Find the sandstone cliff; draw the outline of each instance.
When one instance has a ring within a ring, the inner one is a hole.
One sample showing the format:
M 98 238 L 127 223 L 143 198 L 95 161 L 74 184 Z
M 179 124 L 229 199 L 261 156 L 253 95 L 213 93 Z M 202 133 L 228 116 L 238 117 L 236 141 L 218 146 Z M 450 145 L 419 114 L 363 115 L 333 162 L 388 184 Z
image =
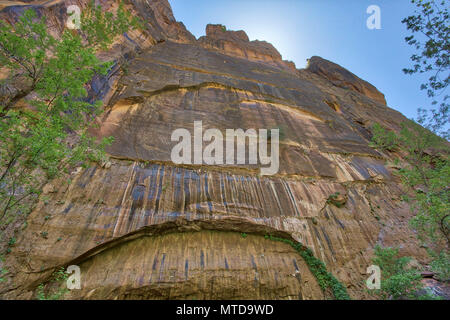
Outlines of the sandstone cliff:
M 219 25 L 207 25 L 206 36 L 197 39 L 174 19 L 168 0 L 128 0 L 126 6 L 145 21 L 145 30 L 123 35 L 108 52 L 99 53 L 105 58 L 118 60 L 117 67 L 106 77 L 94 79 L 90 89 L 91 99 L 104 99 L 106 112 L 99 120 L 100 128 L 93 133 L 100 137 L 114 135 L 115 141 L 108 151 L 112 161 L 104 166 L 77 170 L 70 175 L 71 185 L 59 180 L 46 187 L 47 202 L 41 201 L 28 218 L 28 227 L 19 233 L 17 243 L 6 260 L 12 277 L 0 287 L 1 298 L 35 298 L 37 285 L 47 282 L 51 274 L 59 267 L 78 263 L 82 272 L 82 289 L 71 291 L 67 298 L 100 299 L 147 298 L 154 299 L 321 299 L 329 297 L 329 292 L 323 292 L 302 257 L 288 245 L 264 239 L 266 233 L 294 239 L 310 249 L 346 287 L 352 298 L 365 298 L 366 269 L 369 265 L 374 246 L 378 243 L 387 246 L 403 244 L 401 253 L 424 259 L 425 251 L 419 248 L 408 225 L 410 210 L 400 199 L 402 192 L 399 181 L 393 176 L 388 156 L 369 147 L 371 124 L 376 121 L 396 130 L 405 117 L 387 106 L 384 96 L 375 87 L 334 63 L 318 57 L 311 58 L 306 69 L 298 70 L 292 62 L 285 61 L 272 45 L 263 41 L 250 41 L 244 31 L 228 31 Z M 192 128 L 194 120 L 202 120 L 205 128 L 280 128 L 283 132 L 280 148 L 280 170 L 276 176 L 260 177 L 255 166 L 203 166 L 175 165 L 170 161 L 171 133 L 175 128 Z M 12 22 L 29 4 L 47 19 L 56 34 L 64 28 L 65 7 L 71 4 L 85 5 L 86 1 L 49 1 L 0 2 L 0 16 Z M 338 192 L 341 198 L 338 206 L 327 200 Z M 116 6 L 116 1 L 99 1 L 109 10 Z

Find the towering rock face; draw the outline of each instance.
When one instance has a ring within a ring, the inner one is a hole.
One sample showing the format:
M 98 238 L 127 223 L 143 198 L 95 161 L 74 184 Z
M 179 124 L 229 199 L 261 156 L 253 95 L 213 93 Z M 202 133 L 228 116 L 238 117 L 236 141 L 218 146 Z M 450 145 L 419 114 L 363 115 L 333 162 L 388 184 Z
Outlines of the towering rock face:
M 213 25 L 209 24 L 206 28 L 206 36 L 200 37 L 198 42 L 200 43 L 202 47 L 215 50 L 223 54 L 246 59 L 251 61 L 260 62 L 283 68 L 290 68 L 295 70 L 295 64 L 287 61 L 282 61 L 282 58 L 280 54 L 273 46 L 273 45 L 265 41 L 250 41 L 245 31 L 228 31 L 224 25 Z
M 386 105 L 385 96 L 380 92 L 371 84 L 359 78 L 352 73 L 336 64 L 319 57 L 315 56 L 308 60 L 308 65 L 306 69 L 309 71 L 327 79 L 335 86 L 353 91 L 358 92 L 376 101 L 381 104 Z
M 401 252 L 422 259 L 426 253 L 418 247 L 408 226 L 410 210 L 400 199 L 402 191 L 387 157 L 369 147 L 371 124 L 375 121 L 396 130 L 405 117 L 386 106 L 383 93 L 343 68 L 319 57 L 312 57 L 306 69 L 297 70 L 292 63 L 284 61 L 274 47 L 266 42 L 250 41 L 244 31 L 227 31 L 218 25 L 207 25 L 206 36 L 196 40 L 173 16 L 166 0 L 130 1 L 126 2 L 130 10 L 145 20 L 146 30 L 123 36 L 110 51 L 100 54 L 127 64 L 126 73 L 118 67 L 107 77 L 95 79 L 91 86 L 91 98 L 105 100 L 105 111 L 94 134 L 99 137 L 114 136 L 116 141 L 108 150 L 112 160 L 104 166 L 75 170 L 70 176 L 71 183 L 56 180 L 46 187 L 45 194 L 50 200 L 40 202 L 28 218 L 28 227 L 20 232 L 17 243 L 7 261 L 12 278 L 0 288 L 2 298 L 34 298 L 38 284 L 48 282 L 52 273 L 60 267 L 76 264 L 81 268 L 82 289 L 69 292 L 66 297 L 91 299 L 138 298 L 163 299 L 177 298 L 210 299 L 321 299 L 330 297 L 330 292 L 323 292 L 302 257 L 288 245 L 266 239 L 267 234 L 297 241 L 312 250 L 315 256 L 325 262 L 328 270 L 345 285 L 352 298 L 366 298 L 365 281 L 374 246 L 378 243 L 386 246 L 403 244 Z M 281 129 L 280 168 L 275 176 L 260 176 L 258 167 L 251 165 L 176 165 L 171 160 L 171 133 L 178 128 L 192 130 L 194 121 L 202 121 L 204 128 L 216 128 L 223 132 L 228 128 Z M 33 6 L 61 29 L 65 18 L 64 7 L 70 4 L 84 5 L 85 1 L 49 1 Z M 13 20 L 24 8 L 23 4 L 5 7 L 0 14 Z M 115 8 L 115 1 L 100 1 L 109 8 Z M 118 59 L 125 53 L 125 60 Z

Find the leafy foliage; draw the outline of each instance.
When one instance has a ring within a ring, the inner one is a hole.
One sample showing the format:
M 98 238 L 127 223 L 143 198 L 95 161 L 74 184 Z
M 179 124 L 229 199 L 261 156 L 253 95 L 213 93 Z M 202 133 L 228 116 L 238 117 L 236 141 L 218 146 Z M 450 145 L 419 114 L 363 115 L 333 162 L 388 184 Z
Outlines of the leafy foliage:
M 442 100 L 438 109 L 431 109 L 431 116 L 423 109 L 419 109 L 418 124 L 411 122 L 404 123 L 399 136 L 402 151 L 406 153 L 409 166 L 402 169 L 399 173 L 404 183 L 412 193 L 412 197 L 405 197 L 412 205 L 412 209 L 416 213 L 410 223 L 418 232 L 419 239 L 431 246 L 429 253 L 434 260 L 431 264 L 433 270 L 437 272 L 441 279 L 447 279 L 450 272 L 449 253 L 450 207 L 449 203 L 450 191 L 448 184 L 450 180 L 449 149 L 447 140 L 450 136 L 448 127 L 449 121 L 449 105 L 447 101 L 449 96 L 445 94 L 449 81 L 450 58 L 449 60 L 450 45 L 449 41 L 450 29 L 448 22 L 450 18 L 448 4 L 443 0 L 410 0 L 416 7 L 415 14 L 406 18 L 402 21 L 412 34 L 404 39 L 418 51 L 411 58 L 414 64 L 411 68 L 402 70 L 407 74 L 424 73 L 432 73 L 427 83 L 423 84 L 421 88 L 427 91 L 428 96 L 433 99 L 433 106 L 438 103 L 437 98 L 443 96 Z M 444 138 L 440 139 L 431 132 Z
M 423 109 L 419 109 L 419 122 L 431 130 L 435 131 L 442 129 L 440 134 L 448 139 L 449 135 L 449 129 L 445 130 L 445 126 L 449 119 L 449 105 L 447 101 L 449 96 L 445 94 L 450 80 L 449 70 L 450 66 L 450 44 L 449 40 L 450 36 L 450 26 L 448 22 L 450 19 L 449 8 L 446 0 L 410 0 L 416 7 L 415 14 L 408 17 L 402 21 L 411 33 L 411 35 L 405 38 L 406 42 L 415 48 L 418 52 L 410 57 L 413 63 L 413 67 L 402 69 L 406 74 L 425 73 L 431 74 L 427 83 L 421 84 L 421 89 L 426 90 L 429 97 L 434 99 L 433 104 L 437 104 L 439 95 L 442 99 L 439 108 L 431 110 L 431 116 Z
M 421 242 L 427 244 L 429 254 L 432 258 L 431 267 L 441 279 L 448 280 L 450 272 L 450 261 L 448 252 L 450 243 L 449 235 L 450 227 L 450 189 L 448 185 L 450 174 L 449 147 L 446 141 L 413 121 L 403 122 L 399 134 L 393 138 L 387 136 L 386 132 L 380 134 L 373 141 L 374 146 L 385 146 L 384 141 L 393 139 L 398 142 L 397 148 L 403 155 L 408 164 L 398 171 L 403 185 L 407 188 L 408 194 L 403 196 L 403 199 L 410 203 L 414 216 L 410 221 L 410 225 L 417 231 L 417 236 Z M 395 298 L 401 295 L 411 295 L 412 285 L 417 282 L 417 274 L 411 271 L 405 271 L 401 268 L 405 263 L 400 259 L 394 259 L 398 251 L 385 249 L 376 251 L 378 265 L 384 265 L 384 271 L 387 278 L 384 283 L 383 296 L 389 294 Z
M 381 270 L 381 288 L 375 291 L 375 294 L 383 299 L 391 298 L 392 299 L 438 299 L 430 293 L 424 294 L 419 293 L 424 290 L 421 281 L 420 271 L 412 267 L 408 268 L 408 264 L 411 259 L 410 257 L 399 257 L 399 252 L 398 248 L 383 248 L 378 245 L 375 248 L 375 254 L 372 260 L 372 263 L 379 266 Z
M 135 26 L 137 22 L 120 6 L 116 14 L 103 12 L 100 7 L 95 7 L 93 1 L 83 13 L 81 24 L 81 31 L 66 30 L 58 37 L 52 36 L 48 31 L 44 16 L 39 19 L 33 10 L 27 10 L 13 26 L 0 19 L 0 63 L 7 72 L 8 76 L 3 85 L 13 89 L 11 97 L 0 106 L 0 222 L 9 215 L 27 213 L 49 179 L 53 179 L 75 165 L 83 165 L 90 161 L 101 161 L 104 157 L 104 148 L 113 141 L 111 137 L 98 142 L 87 132 L 94 124 L 94 120 L 102 111 L 102 101 L 90 102 L 87 98 L 86 84 L 97 74 L 106 75 L 113 63 L 101 62 L 94 53 L 97 48 L 106 48 L 116 36 Z M 27 107 L 18 106 L 18 102 L 26 97 Z
M 323 291 L 327 290 L 331 290 L 336 300 L 351 300 L 345 288 L 332 274 L 327 271 L 324 263 L 320 260 L 315 257 L 312 251 L 308 248 L 303 246 L 302 244 L 288 239 L 276 237 L 270 235 L 266 235 L 265 238 L 273 241 L 277 241 L 282 242 L 288 244 L 296 250 L 300 254 L 307 264 L 310 270 L 317 280 L 319 285 Z
M 397 148 L 398 144 L 396 136 L 394 132 L 384 129 L 380 124 L 376 123 L 372 126 L 372 133 L 373 135 L 372 142 L 371 146 L 374 146 L 383 150 L 384 151 L 393 151 Z
M 7 270 L 3 268 L 0 268 L 0 283 L 5 281 L 5 278 L 2 276 L 7 273 Z
M 418 123 L 411 121 L 404 122 L 398 135 L 387 131 L 377 124 L 373 128 L 372 146 L 389 151 L 397 151 L 403 155 L 408 164 L 398 172 L 409 193 L 402 197 L 411 204 L 411 208 L 415 215 L 410 221 L 411 226 L 417 231 L 418 238 L 423 242 L 428 244 L 428 251 L 433 260 L 430 265 L 441 280 L 448 280 L 450 272 L 449 246 L 450 214 L 449 196 L 450 190 L 448 184 L 450 180 L 449 149 L 448 144 L 449 132 L 448 128 L 449 113 L 448 96 L 445 95 L 438 109 L 431 109 L 431 116 L 423 109 L 419 109 Z M 417 7 L 415 14 L 406 18 L 402 21 L 413 34 L 404 39 L 419 52 L 410 57 L 414 64 L 412 68 L 403 70 L 406 74 L 429 73 L 433 74 L 421 88 L 427 91 L 428 96 L 433 99 L 433 105 L 438 103 L 436 99 L 439 95 L 444 94 L 449 82 L 449 37 L 450 27 L 448 23 L 450 17 L 446 1 L 434 0 L 427 1 L 419 0 L 411 0 Z M 383 274 L 382 289 L 377 293 L 385 298 L 389 296 L 395 299 L 400 297 L 417 298 L 415 294 L 420 287 L 420 276 L 416 270 L 405 270 L 407 259 L 397 257 L 399 250 L 395 249 L 375 247 L 374 263 L 381 267 Z M 423 299 L 434 298 L 431 294 L 427 294 L 418 298 Z
M 411 225 L 418 231 L 419 239 L 425 242 L 427 241 L 435 246 L 444 245 L 449 246 L 450 242 L 449 238 L 450 224 L 450 190 L 447 185 L 450 180 L 450 172 L 449 149 L 447 144 L 440 138 L 418 125 L 410 122 L 404 124 L 399 136 L 402 145 L 402 149 L 407 152 L 406 159 L 410 165 L 402 169 L 399 173 L 403 182 L 412 192 L 412 196 L 406 199 L 412 204 L 412 208 L 416 214 L 411 221 Z
M 444 245 L 448 246 L 450 242 L 449 238 L 450 224 L 450 191 L 448 184 L 450 177 L 449 147 L 445 140 L 433 134 L 433 133 L 412 121 L 402 122 L 402 128 L 397 136 L 392 132 L 381 131 L 378 135 L 374 135 L 373 146 L 382 148 L 386 145 L 385 141 L 397 141 L 397 148 L 403 152 L 408 165 L 400 169 L 398 173 L 410 193 L 403 199 L 409 201 L 415 214 L 410 223 L 418 231 L 418 235 L 421 240 L 437 247 Z
M 82 13 L 81 20 L 85 23 L 82 23 L 81 28 L 85 36 L 89 46 L 102 49 L 106 49 L 112 44 L 115 35 L 126 33 L 130 28 L 143 28 L 143 23 L 137 18 L 132 16 L 130 12 L 126 10 L 122 2 L 119 2 L 119 6 L 115 15 L 110 12 L 104 12 L 101 6 L 96 6 L 95 1 L 91 1 L 86 9 Z
M 337 208 L 341 208 L 345 206 L 345 200 L 343 201 L 339 199 L 340 195 L 340 192 L 335 192 L 335 193 L 330 195 L 327 199 L 326 202 L 327 204 L 331 204 L 337 207 Z
M 447 252 L 443 251 L 442 251 L 437 255 L 432 252 L 431 253 L 434 259 L 431 263 L 430 265 L 432 270 L 440 281 L 449 281 L 450 279 L 450 256 Z
M 3 255 L 0 255 L 0 283 L 7 281 L 5 280 L 7 279 L 3 276 L 8 273 L 8 271 L 7 269 L 3 267 L 4 258 Z
M 43 283 L 38 286 L 36 296 L 38 300 L 58 300 L 62 298 L 68 291 L 65 282 L 68 278 L 68 274 L 65 272 L 64 268 L 60 268 L 52 274 L 50 282 L 55 283 L 58 287 L 56 291 L 52 293 L 52 292 L 45 293 L 45 287 Z

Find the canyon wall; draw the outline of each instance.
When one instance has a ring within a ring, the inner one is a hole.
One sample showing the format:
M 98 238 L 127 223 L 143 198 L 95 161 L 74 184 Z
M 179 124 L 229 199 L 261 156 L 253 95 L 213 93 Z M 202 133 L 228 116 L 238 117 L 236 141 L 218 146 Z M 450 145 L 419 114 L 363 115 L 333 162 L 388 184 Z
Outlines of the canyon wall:
M 393 173 L 398 169 L 387 155 L 369 147 L 371 136 L 370 127 L 375 121 L 396 131 L 406 118 L 386 105 L 385 96 L 373 86 L 345 69 L 320 57 L 312 57 L 305 69 L 297 69 L 292 62 L 285 61 L 272 45 L 263 41 L 250 41 L 245 31 L 229 31 L 219 25 L 207 25 L 205 36 L 197 40 L 181 23 L 176 21 L 166 0 L 125 1 L 128 9 L 145 21 L 145 30 L 129 32 L 116 40 L 110 51 L 98 53 L 105 59 L 115 59 L 118 63 L 108 76 L 95 78 L 90 87 L 90 98 L 104 100 L 106 112 L 98 119 L 99 127 L 91 132 L 99 137 L 113 136 L 116 142 L 107 150 L 111 160 L 102 166 L 74 170 L 68 180 L 55 181 L 46 186 L 44 194 L 49 200 L 40 202 L 28 218 L 27 228 L 19 232 L 17 243 L 6 259 L 12 277 L 0 286 L 0 297 L 33 299 L 39 284 L 47 282 L 52 273 L 60 267 L 76 264 L 81 267 L 82 290 L 72 290 L 65 298 L 88 299 L 322 299 L 330 297 L 330 292 L 323 292 L 302 257 L 289 245 L 268 240 L 263 235 L 270 234 L 301 242 L 325 263 L 327 268 L 347 289 L 352 298 L 366 298 L 365 281 L 375 245 L 393 246 L 402 245 L 401 252 L 422 261 L 426 251 L 418 246 L 408 224 L 410 209 L 400 198 L 403 192 L 400 183 Z M 204 128 L 280 129 L 280 170 L 275 176 L 260 176 L 256 165 L 175 165 L 171 160 L 171 133 L 178 128 L 193 129 L 193 121 L 202 121 Z M 0 16 L 12 23 L 25 8 L 30 6 L 46 17 L 55 35 L 64 30 L 65 9 L 70 3 L 85 7 L 86 1 L 21 1 L 12 5 L 0 0 Z M 97 1 L 113 11 L 117 1 Z M 333 194 L 340 202 L 328 201 Z

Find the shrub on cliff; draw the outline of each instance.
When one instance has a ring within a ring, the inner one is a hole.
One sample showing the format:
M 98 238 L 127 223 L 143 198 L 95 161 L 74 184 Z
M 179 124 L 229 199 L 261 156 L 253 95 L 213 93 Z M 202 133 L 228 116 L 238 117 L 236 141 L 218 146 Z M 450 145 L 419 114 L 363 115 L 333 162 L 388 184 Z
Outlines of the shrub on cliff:
M 381 149 L 385 151 L 393 151 L 398 147 L 398 143 L 397 138 L 394 132 L 384 129 L 380 124 L 376 123 L 372 126 L 372 136 L 373 134 L 371 146 Z
M 383 248 L 377 245 L 375 248 L 375 254 L 372 263 L 379 266 L 381 270 L 381 288 L 375 291 L 375 295 L 383 299 L 433 299 L 437 298 L 428 293 L 429 294 L 422 295 L 418 293 L 423 290 L 423 285 L 421 282 L 421 275 L 418 269 L 406 267 L 411 259 L 410 257 L 399 257 L 399 253 L 397 248 Z

